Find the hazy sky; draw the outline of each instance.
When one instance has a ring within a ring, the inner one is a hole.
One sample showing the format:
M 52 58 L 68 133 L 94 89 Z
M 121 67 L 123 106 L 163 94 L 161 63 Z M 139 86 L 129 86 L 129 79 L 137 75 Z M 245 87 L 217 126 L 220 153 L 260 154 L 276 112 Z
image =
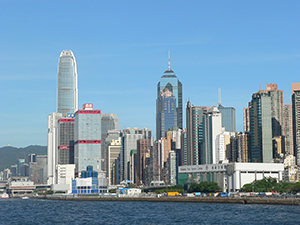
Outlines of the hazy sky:
M 72 50 L 77 60 L 78 72 L 79 107 L 86 103 L 93 103 L 95 109 L 101 109 L 103 113 L 117 113 L 121 129 L 129 127 L 147 128 L 155 131 L 155 114 L 157 87 L 160 78 L 168 67 L 168 51 L 171 51 L 171 68 L 183 84 L 184 116 L 186 99 L 190 99 L 193 105 L 211 106 L 218 103 L 218 89 L 221 88 L 223 105 L 236 107 L 237 118 L 237 131 L 243 131 L 243 108 L 247 106 L 252 96 L 259 88 L 259 82 L 264 89 L 267 83 L 276 83 L 285 93 L 285 104 L 290 103 L 291 83 L 300 81 L 300 1 L 239 1 L 173 1 L 51 1 L 16 1 L 0 0 L 0 147 L 8 145 L 19 147 L 25 147 L 29 145 L 47 145 L 47 115 L 56 111 L 57 68 L 59 56 L 62 50 Z

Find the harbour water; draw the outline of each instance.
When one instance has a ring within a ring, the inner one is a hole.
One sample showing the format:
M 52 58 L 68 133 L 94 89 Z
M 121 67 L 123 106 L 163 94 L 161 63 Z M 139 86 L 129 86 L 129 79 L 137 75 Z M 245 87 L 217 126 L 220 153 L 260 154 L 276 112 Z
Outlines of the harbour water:
M 0 224 L 300 224 L 300 206 L 278 205 L 256 205 L 200 203 L 153 202 L 127 202 L 105 201 L 63 201 L 57 200 L 25 199 L 2 199 L 0 202 Z

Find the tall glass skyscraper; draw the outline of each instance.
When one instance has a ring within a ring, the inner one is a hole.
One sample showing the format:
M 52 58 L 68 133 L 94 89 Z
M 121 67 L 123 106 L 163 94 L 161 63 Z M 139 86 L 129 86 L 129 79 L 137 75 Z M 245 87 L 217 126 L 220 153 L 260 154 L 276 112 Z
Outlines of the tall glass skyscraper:
M 166 136 L 165 134 L 169 129 L 177 126 L 177 119 L 176 104 L 176 100 L 173 94 L 168 88 L 164 88 L 161 92 L 158 99 L 157 100 L 157 104 L 156 109 L 157 107 L 156 118 L 157 123 L 156 127 L 156 131 L 157 141 L 161 138 Z
M 71 50 L 65 50 L 61 52 L 58 65 L 58 75 L 57 98 L 57 112 L 63 114 L 63 117 L 67 116 L 67 114 L 71 114 L 75 113 L 78 109 L 78 87 L 77 68 L 75 56 Z
M 183 129 L 183 121 L 182 102 L 182 84 L 178 79 L 173 70 L 170 69 L 170 58 L 169 56 L 168 70 L 165 71 L 163 75 L 160 79 L 160 81 L 157 85 L 157 98 L 159 98 L 161 91 L 166 87 L 172 92 L 176 99 L 176 103 L 177 121 L 177 127 Z M 156 124 L 157 127 L 160 124 Z M 158 123 L 158 121 L 155 122 Z

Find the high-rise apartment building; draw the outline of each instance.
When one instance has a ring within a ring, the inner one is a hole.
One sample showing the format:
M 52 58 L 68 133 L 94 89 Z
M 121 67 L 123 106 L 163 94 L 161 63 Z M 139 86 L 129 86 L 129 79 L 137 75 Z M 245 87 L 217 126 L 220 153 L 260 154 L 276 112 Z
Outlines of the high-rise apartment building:
M 249 102 L 248 105 L 248 107 L 243 109 L 243 120 L 244 128 L 244 132 L 250 132 L 250 114 L 251 102 Z
M 150 159 L 150 150 L 152 142 L 151 139 L 140 139 L 138 140 L 137 141 L 137 177 L 140 182 L 142 181 L 144 183 L 146 178 L 145 175 L 145 169 L 147 164 L 148 166 Z
M 103 162 L 101 165 L 102 165 L 102 168 L 100 168 L 104 171 L 107 171 L 109 162 L 106 156 L 107 156 L 107 152 L 106 143 L 107 132 L 110 130 L 119 130 L 119 124 L 117 115 L 113 113 L 108 113 L 110 114 L 102 114 L 101 121 L 101 150 L 102 148 L 101 155 L 102 153 L 101 158 Z
M 107 157 L 108 161 L 108 171 L 107 175 L 110 186 L 112 184 L 116 184 L 114 182 L 115 178 L 114 180 L 115 173 L 113 169 L 113 166 L 116 160 L 119 156 L 120 155 L 121 143 L 121 138 L 119 137 L 118 139 L 114 140 L 114 139 L 110 141 L 109 145 L 108 143 Z
M 214 164 L 218 163 L 217 160 L 217 150 L 216 141 L 217 135 L 219 135 L 222 131 L 222 115 L 220 111 L 218 110 L 216 106 L 212 106 L 208 111 L 205 116 L 204 123 L 204 140 L 205 148 L 202 150 L 201 148 L 201 159 L 200 164 Z
M 225 131 L 224 126 L 222 129 L 222 133 L 218 134 L 216 137 L 216 152 L 217 156 L 216 162 L 218 163 L 222 163 L 227 162 L 227 157 L 230 150 L 230 146 L 231 138 L 235 136 L 235 132 L 231 132 Z M 223 117 L 223 114 L 222 115 Z
M 261 90 L 256 93 L 252 95 L 252 98 L 250 112 L 250 124 L 251 146 L 251 150 L 250 154 L 251 162 L 256 162 L 271 163 L 273 158 L 272 131 L 272 124 L 271 103 L 271 99 L 270 95 L 267 91 Z
M 269 94 L 271 98 L 271 106 L 272 126 L 272 135 L 273 137 L 277 137 L 282 135 L 284 116 L 284 93 L 282 90 L 278 90 L 277 84 L 272 83 L 270 84 L 266 84 L 266 90 Z
M 203 155 L 201 155 L 201 152 L 204 152 L 204 118 L 209 109 L 209 107 L 205 106 L 193 106 L 188 100 L 186 108 L 186 117 L 187 149 L 187 161 L 185 165 L 198 165 L 203 159 L 202 160 Z
M 84 170 L 89 166 L 93 166 L 93 168 L 97 168 L 98 173 L 99 172 L 101 161 L 101 111 L 93 109 L 93 104 L 84 104 L 82 110 L 78 110 L 75 114 L 74 140 L 75 142 L 74 159 L 76 167 L 75 170 L 77 172 Z
M 160 81 L 157 85 L 157 97 L 158 99 L 162 91 L 166 88 L 173 93 L 174 96 L 176 100 L 176 104 L 177 122 L 177 127 L 181 128 L 182 130 L 183 126 L 183 121 L 182 102 L 182 84 L 178 79 L 173 70 L 170 69 L 170 56 L 169 59 L 168 70 L 165 71 L 163 75 L 160 79 Z
M 123 130 L 122 138 L 121 142 L 120 163 L 120 180 L 129 180 L 130 176 L 130 169 L 129 165 L 130 161 L 130 154 L 131 150 L 136 150 L 137 148 L 137 140 L 142 139 L 151 139 L 151 131 L 146 128 L 142 129 L 135 128 L 131 129 L 132 128 L 128 128 Z
M 236 135 L 231 138 L 230 143 L 230 149 L 228 152 L 227 158 L 231 161 L 229 162 L 250 162 L 249 158 L 250 150 L 250 134 L 247 132 L 237 132 Z
M 165 137 L 165 134 L 169 129 L 177 126 L 177 116 L 176 103 L 176 99 L 172 91 L 170 91 L 166 86 L 160 93 L 160 94 L 157 99 L 156 106 L 157 111 L 156 114 L 156 139 L 158 140 L 161 138 Z
M 293 145 L 294 147 L 293 138 L 293 123 L 292 108 L 292 104 L 290 104 L 284 106 L 284 113 L 283 130 L 284 140 L 285 148 L 284 146 L 285 154 L 286 155 L 294 155 L 294 150 Z
M 57 112 L 62 114 L 64 118 L 68 113 L 75 113 L 78 109 L 78 98 L 77 69 L 76 60 L 74 55 L 71 50 L 65 50 L 61 52 L 58 65 L 58 71 L 57 80 L 58 78 L 57 87 Z
M 293 128 L 293 139 L 294 155 L 296 158 L 296 164 L 299 165 L 300 165 L 300 83 L 293 83 L 292 86 L 292 108 Z

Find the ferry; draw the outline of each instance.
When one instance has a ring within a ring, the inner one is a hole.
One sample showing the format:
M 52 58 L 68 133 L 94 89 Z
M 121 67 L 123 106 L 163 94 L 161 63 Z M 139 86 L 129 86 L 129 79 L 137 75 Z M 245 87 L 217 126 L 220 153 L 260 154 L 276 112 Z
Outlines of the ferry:
M 8 199 L 9 197 L 10 196 L 6 193 L 3 193 L 1 197 L 1 199 Z

